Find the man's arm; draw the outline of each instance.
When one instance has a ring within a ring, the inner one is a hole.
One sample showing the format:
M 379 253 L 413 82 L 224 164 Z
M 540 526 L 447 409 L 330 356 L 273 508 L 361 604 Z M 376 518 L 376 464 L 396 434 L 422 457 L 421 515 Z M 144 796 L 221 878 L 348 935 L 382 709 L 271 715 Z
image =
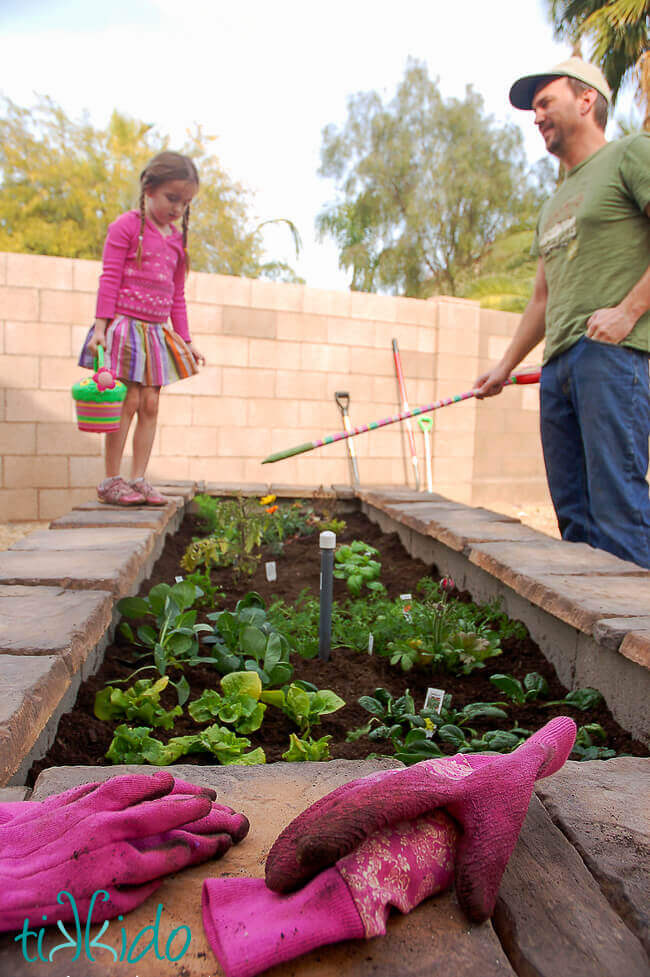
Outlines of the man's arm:
M 612 308 L 600 309 L 593 313 L 587 322 L 587 338 L 604 343 L 617 344 L 623 341 L 631 331 L 642 314 L 650 308 L 650 265 L 642 277 L 619 304 Z M 650 219 L 650 203 L 645 211 Z
M 543 338 L 545 333 L 545 317 L 548 292 L 543 262 L 541 257 L 538 262 L 533 294 L 523 313 L 516 332 L 499 364 L 490 371 L 478 378 L 475 384 L 476 396 L 480 399 L 500 393 L 506 380 L 514 369 Z

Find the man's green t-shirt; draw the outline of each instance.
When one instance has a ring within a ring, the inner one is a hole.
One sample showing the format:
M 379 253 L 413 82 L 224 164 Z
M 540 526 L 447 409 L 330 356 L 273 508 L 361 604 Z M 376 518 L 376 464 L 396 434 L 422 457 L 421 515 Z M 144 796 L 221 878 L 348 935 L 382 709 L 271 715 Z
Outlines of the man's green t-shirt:
M 641 278 L 650 265 L 650 220 L 644 211 L 650 202 L 650 135 L 638 134 L 607 144 L 569 171 L 563 183 L 542 208 L 532 251 L 543 258 L 548 289 L 544 362 L 569 348 L 584 335 L 588 318 L 598 309 L 616 306 Z M 650 353 L 650 311 L 645 311 L 622 344 Z

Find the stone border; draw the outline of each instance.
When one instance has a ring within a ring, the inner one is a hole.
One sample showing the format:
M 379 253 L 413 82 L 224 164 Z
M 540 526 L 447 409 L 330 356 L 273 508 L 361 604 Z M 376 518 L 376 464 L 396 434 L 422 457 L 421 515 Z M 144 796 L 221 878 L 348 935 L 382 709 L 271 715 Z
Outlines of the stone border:
M 409 554 L 453 577 L 459 587 L 468 590 L 477 602 L 501 598 L 506 614 L 523 622 L 568 689 L 591 685 L 600 689 L 616 721 L 643 742 L 650 745 L 650 723 L 647 704 L 650 699 L 650 571 L 582 543 L 566 543 L 522 525 L 520 521 L 482 508 L 472 508 L 437 495 L 389 488 L 359 491 L 363 512 L 385 532 L 397 532 Z
M 397 532 L 408 553 L 450 575 L 478 601 L 502 598 L 506 613 L 524 622 L 566 686 L 594 685 L 601 689 L 617 722 L 645 743 L 650 742 L 647 709 L 650 692 L 650 572 L 587 546 L 555 540 L 525 526 L 516 519 L 426 493 L 391 488 L 353 491 L 346 485 L 312 489 L 288 485 L 238 485 L 176 482 L 159 487 L 171 494 L 166 507 L 128 510 L 87 502 L 0 553 L 0 657 L 0 787 L 22 785 L 32 763 L 46 753 L 54 739 L 61 714 L 73 707 L 81 682 L 98 669 L 117 625 L 116 603 L 121 597 L 136 593 L 162 551 L 166 536 L 176 531 L 197 490 L 223 495 L 273 493 L 284 498 L 329 498 L 362 510 L 386 532 Z

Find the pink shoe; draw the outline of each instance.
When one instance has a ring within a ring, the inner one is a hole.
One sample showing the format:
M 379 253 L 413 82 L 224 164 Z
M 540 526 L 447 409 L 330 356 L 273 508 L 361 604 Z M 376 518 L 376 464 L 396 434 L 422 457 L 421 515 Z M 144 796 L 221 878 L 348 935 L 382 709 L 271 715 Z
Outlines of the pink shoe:
M 156 491 L 152 485 L 143 476 L 130 481 L 130 486 L 143 497 L 146 505 L 159 506 L 166 505 L 169 500 Z
M 133 506 L 147 504 L 144 495 L 130 485 L 120 476 L 114 476 L 103 480 L 97 487 L 97 495 L 100 502 L 107 504 L 122 506 Z

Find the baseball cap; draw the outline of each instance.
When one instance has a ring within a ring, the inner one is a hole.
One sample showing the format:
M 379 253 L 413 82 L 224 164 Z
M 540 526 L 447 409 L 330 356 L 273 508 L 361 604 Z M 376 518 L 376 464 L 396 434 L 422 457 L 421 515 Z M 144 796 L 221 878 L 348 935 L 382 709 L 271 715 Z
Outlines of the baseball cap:
M 527 110 L 532 110 L 532 100 L 536 90 L 541 82 L 549 82 L 559 77 L 572 77 L 601 93 L 609 104 L 611 100 L 612 92 L 601 70 L 596 66 L 577 57 L 572 57 L 542 73 L 521 77 L 512 86 L 509 93 L 510 103 L 518 109 Z

